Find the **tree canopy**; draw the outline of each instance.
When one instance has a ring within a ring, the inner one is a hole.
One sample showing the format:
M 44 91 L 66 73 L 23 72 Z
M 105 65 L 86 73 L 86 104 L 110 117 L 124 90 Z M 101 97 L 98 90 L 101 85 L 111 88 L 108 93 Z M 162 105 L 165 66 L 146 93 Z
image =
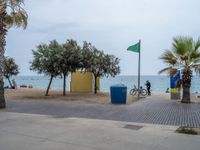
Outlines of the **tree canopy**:
M 54 78 L 61 74 L 60 73 L 59 66 L 60 68 L 58 61 L 60 59 L 60 55 L 59 54 L 63 51 L 63 47 L 55 40 L 51 41 L 50 42 L 47 46 L 47 44 L 41 44 L 37 46 L 36 50 L 34 50 L 32 51 L 33 55 L 33 60 L 31 63 L 30 69 L 37 72 L 37 73 L 42 74 L 43 74 L 50 77 L 50 81 L 47 88 L 46 95 L 47 96 L 49 92 L 49 91 L 53 78 Z
M 19 68 L 17 64 L 15 63 L 14 59 L 7 56 L 6 58 L 5 56 L 4 65 L 4 69 L 3 70 L 4 76 L 7 80 L 8 79 L 10 86 L 11 88 L 13 86 L 10 80 L 11 77 L 16 75 L 19 74 Z
M 94 46 L 90 43 L 88 43 L 85 41 L 83 45 L 82 51 L 84 68 L 85 70 L 93 73 L 95 81 L 94 84 L 94 92 L 96 95 L 97 91 L 97 78 L 106 76 L 106 77 L 110 76 L 114 77 L 118 74 L 120 73 L 120 68 L 119 64 L 120 60 L 113 55 L 106 54 L 102 51 L 99 50 Z
M 67 95 L 66 94 L 66 77 L 67 77 L 69 73 L 74 72 L 78 69 L 80 69 L 81 65 L 81 49 L 78 45 L 76 41 L 72 39 L 69 39 L 62 45 L 63 49 L 58 55 L 59 55 L 59 60 L 58 58 L 57 62 L 59 65 L 59 71 L 61 72 L 63 79 L 63 96 Z
M 38 72 L 39 74 L 43 74 L 49 76 L 50 76 L 50 81 L 47 90 L 46 95 L 48 95 L 48 91 L 50 87 L 52 79 L 58 75 L 63 77 L 63 95 L 66 95 L 66 78 L 69 74 L 78 70 L 81 71 L 88 71 L 93 73 L 95 81 L 94 84 L 94 92 L 96 93 L 97 92 L 96 81 L 98 77 L 110 76 L 114 77 L 116 75 L 120 73 L 119 61 L 118 57 L 117 59 L 114 55 L 105 54 L 104 52 L 97 49 L 90 43 L 86 42 L 84 42 L 82 47 L 78 45 L 78 44 L 75 40 L 71 39 L 68 39 L 64 44 L 60 44 L 56 41 L 55 40 L 50 42 L 50 44 L 42 44 L 38 46 L 37 45 L 37 50 L 33 51 L 33 55 L 34 59 L 31 63 L 31 70 Z

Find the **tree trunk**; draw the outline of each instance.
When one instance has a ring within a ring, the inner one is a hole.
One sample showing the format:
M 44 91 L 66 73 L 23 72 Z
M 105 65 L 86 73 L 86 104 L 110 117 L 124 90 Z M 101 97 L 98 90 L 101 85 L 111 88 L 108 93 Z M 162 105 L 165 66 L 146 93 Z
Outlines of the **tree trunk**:
M 66 96 L 66 74 L 63 74 L 64 77 L 63 82 L 63 96 Z
M 190 87 L 188 86 L 183 86 L 183 94 L 182 101 L 180 102 L 185 103 L 190 103 Z
M 180 102 L 185 103 L 190 103 L 190 90 L 191 84 L 192 74 L 192 70 L 191 72 L 190 68 L 186 68 L 182 70 L 182 79 L 181 79 L 183 91 L 182 101 Z
M 9 82 L 10 86 L 10 88 L 13 88 L 13 86 L 10 80 L 10 78 L 7 78 Z
M 6 25 L 5 27 L 4 21 L 6 14 L 6 7 L 2 6 L 0 6 L 1 7 L 0 10 L 0 108 L 5 108 L 6 106 L 6 104 L 4 94 L 4 87 L 3 74 L 4 60 L 4 56 L 6 41 L 5 39 L 7 30 L 6 29 Z
M 53 78 L 53 76 L 51 76 L 50 79 L 46 92 L 45 96 L 49 96 L 49 95 L 48 92 L 49 94 L 49 89 L 50 89 Z
M 7 107 L 6 106 L 6 104 L 4 94 L 4 83 L 0 83 L 0 109 L 3 108 Z
M 97 78 L 98 77 L 94 76 L 95 81 L 94 82 L 94 94 L 97 94 Z

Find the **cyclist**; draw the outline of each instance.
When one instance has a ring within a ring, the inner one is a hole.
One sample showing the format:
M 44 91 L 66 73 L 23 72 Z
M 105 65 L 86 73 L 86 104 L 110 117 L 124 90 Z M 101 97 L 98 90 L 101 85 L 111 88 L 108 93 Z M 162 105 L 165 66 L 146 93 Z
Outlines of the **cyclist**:
M 151 84 L 147 79 L 145 86 L 146 84 L 148 95 L 151 95 Z

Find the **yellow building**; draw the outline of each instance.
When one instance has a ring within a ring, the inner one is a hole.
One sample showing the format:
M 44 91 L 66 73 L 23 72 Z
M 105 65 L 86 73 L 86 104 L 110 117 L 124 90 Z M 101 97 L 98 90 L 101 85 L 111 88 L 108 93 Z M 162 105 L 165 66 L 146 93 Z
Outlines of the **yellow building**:
M 70 92 L 79 93 L 89 93 L 94 91 L 94 78 L 92 73 L 90 72 L 74 72 L 76 73 L 72 73 L 71 76 L 70 88 Z M 97 82 L 97 90 L 100 90 L 100 80 L 98 77 Z

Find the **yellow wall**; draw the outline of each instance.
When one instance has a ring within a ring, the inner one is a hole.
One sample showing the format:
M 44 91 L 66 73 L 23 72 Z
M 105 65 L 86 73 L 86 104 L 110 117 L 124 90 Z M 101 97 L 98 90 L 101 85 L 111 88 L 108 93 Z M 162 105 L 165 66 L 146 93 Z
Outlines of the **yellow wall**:
M 81 72 L 83 73 L 79 72 L 74 72 L 76 73 L 72 73 L 71 76 L 70 91 L 71 92 L 93 92 L 94 81 L 93 74 L 90 72 L 85 72 L 87 73 Z M 100 80 L 98 77 L 97 82 L 98 91 L 100 88 Z
M 171 93 L 179 93 L 180 91 L 180 89 L 178 88 L 171 88 Z

